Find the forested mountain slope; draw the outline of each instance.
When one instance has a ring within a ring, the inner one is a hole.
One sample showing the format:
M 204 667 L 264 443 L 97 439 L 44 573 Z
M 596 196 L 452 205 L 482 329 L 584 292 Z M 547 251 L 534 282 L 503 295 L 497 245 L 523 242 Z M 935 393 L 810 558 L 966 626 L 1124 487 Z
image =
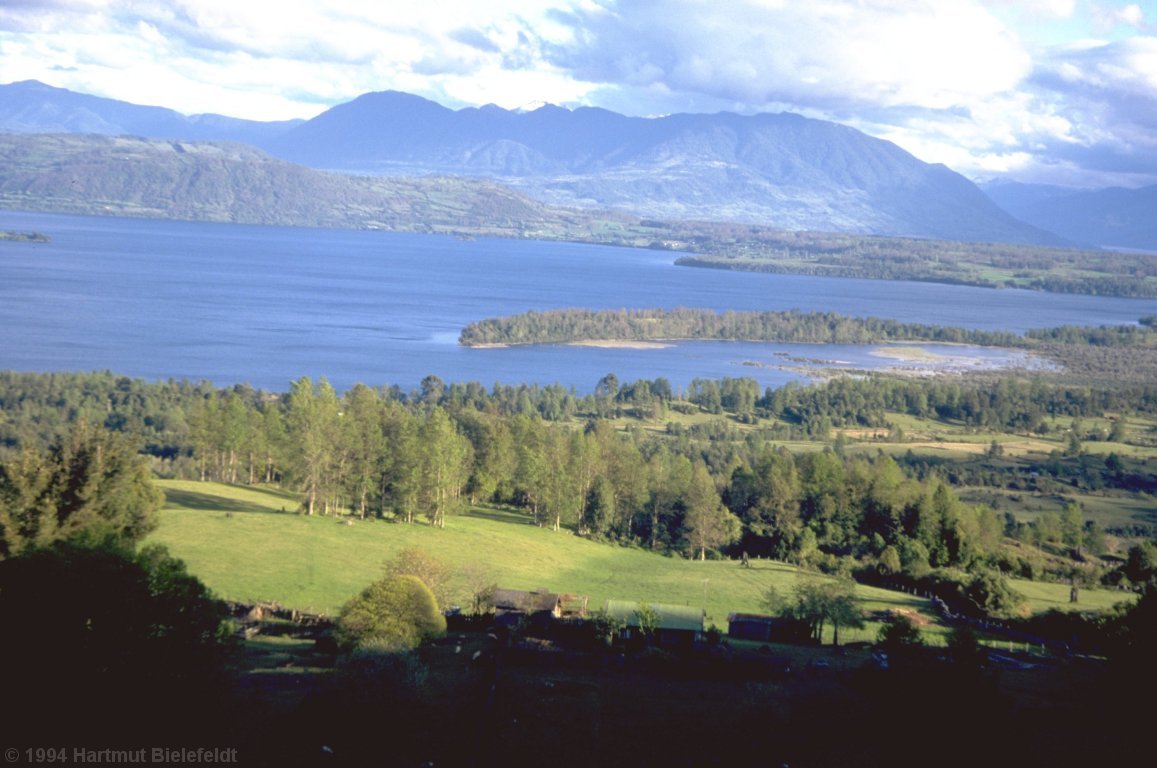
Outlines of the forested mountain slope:
M 0 207 L 67 213 L 95 213 L 257 224 L 392 229 L 402 231 L 477 231 L 484 234 L 519 235 L 527 225 L 549 218 L 563 230 L 568 222 L 565 215 L 488 181 L 445 178 L 369 178 L 316 171 L 279 160 L 243 144 L 186 142 L 128 137 L 0 134 Z

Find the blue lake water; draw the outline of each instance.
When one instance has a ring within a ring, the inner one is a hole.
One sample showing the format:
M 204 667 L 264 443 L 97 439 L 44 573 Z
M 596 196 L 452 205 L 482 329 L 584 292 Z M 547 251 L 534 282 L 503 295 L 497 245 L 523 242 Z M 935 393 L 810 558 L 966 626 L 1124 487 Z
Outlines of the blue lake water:
M 562 307 L 702 307 L 718 310 L 817 310 L 954 326 L 1021 331 L 1036 327 L 1133 323 L 1144 315 L 1157 315 L 1157 301 L 1053 294 L 916 283 L 758 274 L 675 267 L 668 253 L 577 244 L 485 239 L 464 241 L 438 236 L 0 212 L 0 229 L 43 232 L 52 238 L 48 245 L 0 242 L 0 369 L 27 371 L 104 370 L 147 379 L 207 379 L 221 386 L 241 382 L 280 391 L 298 376 L 326 377 L 341 391 L 356 382 L 412 388 L 429 373 L 448 381 L 560 384 L 587 392 L 609 371 L 624 380 L 665 376 L 678 388 L 697 377 L 750 376 L 771 387 L 804 376 L 786 356 L 840 361 L 850 367 L 878 367 L 895 363 L 871 347 L 689 342 L 654 350 L 607 349 L 553 345 L 502 349 L 459 348 L 457 334 L 469 322 L 491 316 Z M 968 358 L 971 364 L 1002 360 L 1001 351 L 921 346 L 929 350 Z

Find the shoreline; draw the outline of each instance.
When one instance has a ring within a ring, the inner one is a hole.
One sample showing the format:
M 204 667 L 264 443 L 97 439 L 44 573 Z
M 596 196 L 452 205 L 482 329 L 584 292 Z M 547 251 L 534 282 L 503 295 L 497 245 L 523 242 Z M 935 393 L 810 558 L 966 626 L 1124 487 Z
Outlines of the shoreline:
M 581 341 L 573 341 L 564 343 L 568 346 L 573 346 L 590 347 L 612 349 L 628 349 L 641 350 L 671 348 L 676 344 L 670 343 L 648 341 L 620 340 L 583 340 Z

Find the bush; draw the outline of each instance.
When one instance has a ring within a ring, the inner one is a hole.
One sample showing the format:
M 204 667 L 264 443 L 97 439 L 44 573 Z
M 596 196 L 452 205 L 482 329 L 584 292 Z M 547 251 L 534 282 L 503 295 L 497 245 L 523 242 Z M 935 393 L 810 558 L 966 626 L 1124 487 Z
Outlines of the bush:
M 176 714 L 196 710 L 207 721 L 218 709 L 212 703 L 224 690 L 229 631 L 223 610 L 205 587 L 161 547 L 150 547 L 141 552 L 58 543 L 49 549 L 32 552 L 0 562 L 0 656 L 6 660 L 5 695 L 17 711 L 7 727 L 33 744 L 38 737 L 54 743 L 137 739 L 144 733 L 167 737 L 193 725 Z
M 924 645 L 923 638 L 919 630 L 908 618 L 898 614 L 889 622 L 881 626 L 878 635 L 878 643 L 891 655 L 902 655 L 909 654 Z
M 381 707 L 385 705 L 414 704 L 428 676 L 428 670 L 418 659 L 413 652 L 397 652 L 389 645 L 371 639 L 357 648 L 342 659 L 335 671 L 335 687 L 342 692 L 347 705 L 374 707 Z
M 386 648 L 401 651 L 413 649 L 424 641 L 445 634 L 446 621 L 432 592 L 421 580 L 413 576 L 404 575 L 386 577 L 368 586 L 362 593 L 345 604 L 338 617 L 336 635 L 340 647 L 345 651 L 372 645 L 380 650 Z

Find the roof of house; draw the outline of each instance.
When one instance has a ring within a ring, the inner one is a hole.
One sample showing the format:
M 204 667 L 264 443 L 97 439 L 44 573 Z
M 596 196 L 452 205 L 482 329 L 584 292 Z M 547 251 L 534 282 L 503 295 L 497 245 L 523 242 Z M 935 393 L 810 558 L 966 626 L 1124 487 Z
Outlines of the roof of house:
M 733 612 L 728 615 L 728 623 L 742 622 L 763 623 L 775 623 L 780 620 L 776 617 L 765 615 Z
M 701 632 L 704 628 L 705 609 L 689 606 L 649 603 L 649 607 L 657 613 L 659 618 L 658 630 L 677 630 Z M 610 616 L 624 622 L 628 627 L 638 627 L 639 623 L 637 611 L 641 603 L 637 601 L 619 600 L 607 600 L 605 611 Z
M 494 607 L 499 610 L 509 610 L 533 613 L 544 611 L 552 612 L 558 609 L 560 598 L 558 594 L 544 591 L 525 591 L 505 589 L 496 589 L 493 598 Z

